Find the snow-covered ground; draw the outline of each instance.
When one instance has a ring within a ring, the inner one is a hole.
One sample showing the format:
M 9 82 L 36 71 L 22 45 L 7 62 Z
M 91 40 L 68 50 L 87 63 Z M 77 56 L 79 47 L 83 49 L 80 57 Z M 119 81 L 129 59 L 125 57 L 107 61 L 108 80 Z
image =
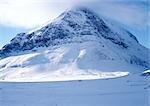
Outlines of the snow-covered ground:
M 128 76 L 114 79 L 92 80 L 80 81 L 50 82 L 23 83 L 7 82 L 1 82 L 0 85 L 0 106 L 150 106 L 150 85 L 148 77 L 140 76 L 140 74 L 133 74 Z
M 141 71 L 142 70 L 138 71 L 140 69 L 144 70 L 144 67 L 127 63 L 126 61 L 117 59 L 110 59 L 110 57 L 117 58 L 120 56 L 116 55 L 115 55 L 111 52 L 109 52 L 109 57 L 102 52 L 100 47 L 99 47 L 98 43 L 89 41 L 89 42 L 82 43 L 80 44 L 76 43 L 72 44 L 66 44 L 64 45 L 47 48 L 42 48 L 35 52 L 33 52 L 26 54 L 15 56 L 11 56 L 0 60 L 0 81 L 7 81 L 24 82 L 55 81 L 77 80 L 103 79 L 112 78 L 123 77 L 121 76 L 126 76 L 131 73 L 139 72 L 143 72 Z M 107 52 L 107 50 L 104 51 Z
M 112 68 L 108 67 L 107 69 L 105 66 L 111 66 L 106 64 L 108 64 L 108 63 L 112 65 L 116 64 L 116 61 L 110 61 L 106 59 L 106 61 L 102 60 L 102 62 L 99 60 L 98 47 L 94 46 L 95 47 L 89 46 L 94 43 L 89 43 L 77 44 L 65 45 L 61 47 L 57 47 L 49 49 L 47 48 L 38 50 L 38 51 L 32 53 L 16 56 L 11 56 L 7 58 L 0 60 L 0 80 L 3 81 L 27 82 L 52 81 L 56 81 L 77 80 L 82 80 L 99 79 L 103 79 L 120 77 L 125 76 L 129 74 L 129 72 L 125 70 L 122 70 L 122 66 L 120 69 L 114 68 L 112 69 L 114 70 L 106 70 Z M 104 56 L 103 56 L 103 58 L 108 58 Z M 106 68 L 104 70 L 103 67 Z M 97 54 L 94 53 L 97 52 Z M 122 64 L 125 65 L 125 63 Z

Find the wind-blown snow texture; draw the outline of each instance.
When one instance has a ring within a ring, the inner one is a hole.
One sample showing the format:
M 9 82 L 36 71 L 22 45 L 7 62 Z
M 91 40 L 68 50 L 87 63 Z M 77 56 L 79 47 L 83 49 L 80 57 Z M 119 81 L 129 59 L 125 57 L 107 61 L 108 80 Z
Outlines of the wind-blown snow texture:
M 57 18 L 52 22 L 40 28 L 35 30 L 28 33 L 21 33 L 11 40 L 9 44 L 5 45 L 0 51 L 0 74 L 1 74 L 0 78 L 4 80 L 9 79 L 22 78 L 22 80 L 27 78 L 23 76 L 28 76 L 29 79 L 34 77 L 29 75 L 36 75 L 37 78 L 43 79 L 52 78 L 52 77 L 48 75 L 55 75 L 56 81 L 58 76 L 63 74 L 67 75 L 73 79 L 73 76 L 69 75 L 81 75 L 92 73 L 89 75 L 94 75 L 96 72 L 96 77 L 103 74 L 98 73 L 101 71 L 118 71 L 120 72 L 119 76 L 128 75 L 128 72 L 121 72 L 120 71 L 131 71 L 131 69 L 135 69 L 132 67 L 142 67 L 143 70 L 150 68 L 149 55 L 150 50 L 140 45 L 136 37 L 129 32 L 112 24 L 101 17 L 98 16 L 93 12 L 85 8 L 74 8 L 63 13 Z M 118 75 L 118 74 L 113 73 L 114 77 Z M 106 78 L 105 74 L 102 78 Z M 109 76 L 111 79 L 113 76 Z M 80 73 L 78 74 L 77 69 Z M 38 75 L 41 77 L 37 77 Z

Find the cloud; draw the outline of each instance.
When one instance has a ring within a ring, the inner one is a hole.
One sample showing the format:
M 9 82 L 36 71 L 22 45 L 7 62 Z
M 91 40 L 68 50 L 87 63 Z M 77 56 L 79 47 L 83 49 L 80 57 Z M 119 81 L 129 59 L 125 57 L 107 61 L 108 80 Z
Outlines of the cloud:
M 1 0 L 0 3 L 0 24 L 3 25 L 15 27 L 17 26 L 20 27 L 31 28 L 44 23 L 55 18 L 56 17 L 66 9 L 71 7 L 75 5 L 81 5 L 86 6 L 94 10 L 99 14 L 105 16 L 109 18 L 117 21 L 126 25 L 133 26 L 146 26 L 148 20 L 147 16 L 148 12 L 147 7 L 145 4 L 143 7 L 144 0 L 139 0 L 140 2 L 137 0 L 131 2 L 130 0 L 124 2 L 124 0 L 58 0 L 60 1 L 52 0 Z
M 78 2 L 80 1 L 78 0 L 69 0 L 71 1 L 66 0 L 62 0 L 58 1 L 54 0 L 0 0 L 0 24 L 2 25 L 15 27 L 18 26 L 18 27 L 31 28 L 38 25 L 42 24 L 57 17 L 60 14 L 66 9 L 71 7 Z M 85 0 L 81 0 L 83 1 Z
M 106 17 L 119 22 L 123 24 L 128 25 L 133 27 L 140 26 L 140 27 L 143 26 L 147 25 L 148 21 L 148 6 L 146 2 L 141 0 L 143 2 L 137 1 L 133 1 L 135 2 L 131 1 L 115 0 L 111 0 L 103 2 L 101 1 L 97 1 L 85 4 L 83 4 L 88 6 L 99 14 L 105 16 L 106 16 Z
M 52 12 L 50 8 L 50 10 L 51 12 L 53 14 L 48 16 L 48 10 L 44 10 L 47 8 L 43 2 L 43 4 L 37 3 L 33 3 L 33 1 L 31 0 L 32 1 L 26 0 L 23 1 L 25 2 L 21 2 L 24 0 L 13 0 L 13 2 L 8 1 L 10 0 L 5 0 L 5 2 L 1 3 L 0 4 L 0 23 L 4 25 L 19 26 L 26 27 L 26 28 L 30 27 L 29 28 L 42 23 L 50 17 L 50 19 L 53 15 L 54 14 L 53 11 Z

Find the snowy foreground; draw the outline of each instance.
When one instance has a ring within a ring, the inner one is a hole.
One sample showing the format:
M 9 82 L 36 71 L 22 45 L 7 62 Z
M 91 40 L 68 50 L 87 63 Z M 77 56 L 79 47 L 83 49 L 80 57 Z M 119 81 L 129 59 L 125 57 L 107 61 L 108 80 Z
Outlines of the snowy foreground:
M 38 82 L 34 83 L 32 82 L 28 83 L 6 82 L 1 82 L 0 85 L 0 106 L 149 106 L 150 104 L 150 86 L 148 77 L 142 76 L 138 74 L 133 74 L 131 75 L 114 79 L 92 80 L 88 80 L 82 81 L 84 80 L 73 81 L 51 82 Z
M 93 48 L 89 49 L 72 49 L 78 46 L 71 46 L 73 48 L 68 50 L 65 46 L 64 49 L 60 48 L 53 50 L 39 51 L 35 53 L 31 53 L 23 55 L 7 57 L 7 58 L 0 60 L 0 106 L 149 106 L 150 102 L 149 100 L 150 88 L 150 81 L 149 76 L 143 76 L 144 67 L 141 67 L 137 65 L 133 65 L 126 63 L 122 61 L 105 60 L 101 60 L 97 59 L 96 55 L 92 54 Z M 94 58 L 91 56 L 95 56 Z M 90 59 L 93 58 L 94 60 Z

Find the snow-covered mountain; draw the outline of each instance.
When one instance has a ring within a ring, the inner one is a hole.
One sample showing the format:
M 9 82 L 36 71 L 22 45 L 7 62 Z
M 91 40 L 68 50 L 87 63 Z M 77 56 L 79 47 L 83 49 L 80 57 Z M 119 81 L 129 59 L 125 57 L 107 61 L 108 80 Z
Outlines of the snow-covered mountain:
M 110 22 L 106 21 L 104 18 L 100 17 L 90 10 L 80 7 L 68 10 L 63 13 L 57 18 L 51 22 L 42 27 L 27 33 L 21 33 L 12 39 L 9 44 L 5 45 L 0 51 L 0 79 L 7 80 L 17 79 L 28 80 L 32 79 L 35 80 L 39 79 L 58 80 L 61 78 L 65 80 L 69 79 L 73 80 L 75 76 L 78 79 L 86 79 L 91 77 L 91 79 L 104 78 L 111 78 L 123 76 L 129 73 L 125 71 L 135 72 L 140 69 L 142 70 L 150 68 L 150 64 L 149 57 L 150 50 L 140 45 L 136 37 L 126 30 L 115 25 Z M 86 74 L 86 77 L 82 76 Z M 124 71 L 126 72 L 119 72 Z

